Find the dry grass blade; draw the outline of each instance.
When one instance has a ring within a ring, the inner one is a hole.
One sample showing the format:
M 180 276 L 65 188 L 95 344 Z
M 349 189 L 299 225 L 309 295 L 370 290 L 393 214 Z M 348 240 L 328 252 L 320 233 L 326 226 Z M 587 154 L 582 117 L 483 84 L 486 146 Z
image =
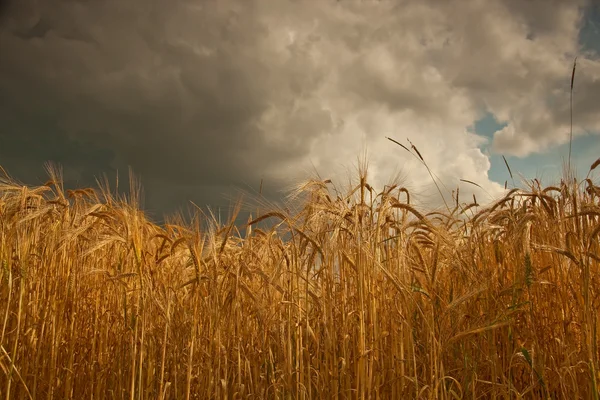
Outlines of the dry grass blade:
M 414 215 L 420 220 L 422 221 L 426 218 L 423 215 L 412 206 L 408 204 L 402 203 L 395 199 L 393 200 L 391 207 L 394 208 L 398 208 L 403 209 L 408 211 Z
M 458 305 L 462 304 L 469 299 L 484 292 L 487 288 L 486 286 L 482 286 L 473 290 L 454 300 L 449 304 L 446 306 L 446 310 L 448 311 L 453 309 L 457 307 Z
M 467 183 L 468 183 L 475 186 L 480 188 L 483 189 L 480 185 L 472 181 L 464 179 L 460 179 L 460 181 Z
M 571 175 L 571 155 L 572 151 L 573 129 L 573 92 L 575 75 L 577 62 L 577 57 L 575 57 L 573 64 L 572 74 L 571 78 L 570 87 L 570 130 L 569 143 L 568 166 L 568 177 L 566 178 L 571 178 L 570 173 Z
M 591 166 L 590 168 L 587 176 L 589 177 L 589 174 L 600 165 L 600 158 L 598 158 Z
M 11 370 L 12 370 L 10 373 L 14 372 L 15 374 L 19 379 L 19 380 L 22 384 L 24 389 L 27 396 L 30 400 L 34 400 L 27 385 L 23 378 L 11 359 L 9 354 L 8 353 L 1 344 L 0 346 L 0 350 L 2 350 L 3 356 L 7 358 L 9 362 Z M 2 362 L 0 365 L 2 366 L 5 373 L 9 374 L 9 373 L 4 366 Z M 2 359 L 0 357 L 0 363 Z
M 249 224 L 246 225 L 253 225 L 265 220 L 269 218 L 276 217 L 282 220 L 282 221 L 286 221 L 287 220 L 286 216 L 282 213 L 277 211 L 273 211 L 265 214 L 247 223 Z
M 410 150 L 405 146 L 399 142 L 392 138 L 388 137 L 386 137 L 387 139 L 396 144 L 400 146 L 408 152 L 410 153 Z
M 474 335 L 484 332 L 492 330 L 511 325 L 513 323 L 510 321 L 501 322 L 473 329 L 467 331 L 461 332 L 455 335 L 449 339 L 448 343 L 452 343 L 467 336 Z
M 514 179 L 512 173 L 511 169 L 504 155 L 502 155 L 503 160 L 511 178 L 512 181 Z
M 581 264 L 580 263 L 579 261 L 572 252 L 556 247 L 547 245 L 533 244 L 532 243 L 532 248 L 542 251 L 548 252 L 552 252 L 565 256 L 571 260 L 571 261 L 577 265 Z
M 574 86 L 575 70 L 576 72 L 577 57 L 575 57 L 573 65 L 571 80 L 570 85 L 570 90 L 572 91 Z
M 409 142 L 411 145 L 411 147 L 416 153 L 420 159 L 420 160 L 424 162 L 424 160 L 421 154 L 413 143 L 409 140 Z

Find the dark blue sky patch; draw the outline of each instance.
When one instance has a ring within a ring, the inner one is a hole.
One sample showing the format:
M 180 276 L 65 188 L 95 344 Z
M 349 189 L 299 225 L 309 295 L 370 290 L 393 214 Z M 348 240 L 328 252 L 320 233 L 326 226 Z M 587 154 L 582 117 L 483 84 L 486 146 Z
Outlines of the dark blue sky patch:
M 490 144 L 494 133 L 504 128 L 508 124 L 499 122 L 495 117 L 495 115 L 489 112 L 486 112 L 485 116 L 475 122 L 469 130 L 479 135 L 490 139 Z
M 585 52 L 593 53 L 596 58 L 600 56 L 600 4 L 593 4 L 588 6 L 583 17 L 583 24 L 579 36 L 579 41 L 582 51 Z
M 565 144 L 546 152 L 533 154 L 523 158 L 508 156 L 506 158 L 513 174 L 516 186 L 521 186 L 521 176 L 527 179 L 541 178 L 543 184 L 548 185 L 556 183 L 562 178 L 563 168 L 568 162 L 569 143 Z M 572 146 L 571 164 L 576 171 L 579 179 L 585 178 L 591 165 L 600 155 L 600 135 L 588 134 L 574 139 Z M 490 154 L 491 167 L 489 173 L 489 179 L 503 185 L 508 180 L 508 188 L 512 187 L 511 179 L 501 154 Z

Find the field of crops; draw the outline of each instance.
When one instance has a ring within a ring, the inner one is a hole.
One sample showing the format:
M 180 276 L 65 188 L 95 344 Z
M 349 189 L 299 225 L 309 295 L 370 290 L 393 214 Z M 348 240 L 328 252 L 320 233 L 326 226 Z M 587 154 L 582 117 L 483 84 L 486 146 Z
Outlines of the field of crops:
M 200 214 L 191 224 L 176 218 L 160 226 L 149 221 L 132 197 L 125 201 L 105 188 L 63 191 L 59 176 L 51 173 L 50 181 L 42 187 L 24 187 L 5 177 L 0 184 L 0 394 L 7 399 L 206 399 L 329 398 L 334 399 L 597 398 L 599 382 L 598 315 L 600 304 L 600 189 L 590 180 L 566 179 L 556 186 L 544 187 L 536 179 L 486 206 L 456 202 L 434 212 L 413 206 L 408 190 L 392 185 L 378 193 L 369 185 L 366 170 L 358 174 L 355 186 L 343 191 L 328 181 L 310 181 L 298 187 L 293 208 L 265 210 L 247 224 L 223 223 Z

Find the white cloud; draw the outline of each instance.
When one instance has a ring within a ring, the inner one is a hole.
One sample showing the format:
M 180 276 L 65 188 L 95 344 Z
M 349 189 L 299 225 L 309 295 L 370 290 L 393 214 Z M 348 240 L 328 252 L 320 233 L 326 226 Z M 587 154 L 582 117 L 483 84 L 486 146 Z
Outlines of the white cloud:
M 320 39 L 308 45 L 324 59 L 333 71 L 335 81 L 325 82 L 317 100 L 333 112 L 334 117 L 345 121 L 344 129 L 316 139 L 308 160 L 327 170 L 334 170 L 355 157 L 365 144 L 369 147 L 372 167 L 380 184 L 392 176 L 399 160 L 408 176 L 416 182 L 431 182 L 424 168 L 401 149 L 383 138 L 388 135 L 403 140 L 407 136 L 418 147 L 433 171 L 451 188 L 462 178 L 478 182 L 492 195 L 497 195 L 502 187 L 488 180 L 489 160 L 479 149 L 482 141 L 467 132 L 467 127 L 488 110 L 508 125 L 493 138 L 493 149 L 508 155 L 525 156 L 564 143 L 568 138 L 568 94 L 571 62 L 578 49 L 578 33 L 582 2 L 554 2 L 551 8 L 544 1 L 466 2 L 433 2 L 403 2 L 401 6 L 388 3 L 376 7 L 341 9 L 340 5 L 331 5 L 328 10 L 316 12 L 319 23 L 311 33 Z M 578 106 L 580 125 L 576 126 L 576 134 L 590 129 L 598 131 L 600 119 L 589 105 L 595 104 L 594 77 L 598 75 L 598 66 L 592 60 L 584 60 L 587 69 L 579 68 L 577 77 L 579 102 L 589 107 Z

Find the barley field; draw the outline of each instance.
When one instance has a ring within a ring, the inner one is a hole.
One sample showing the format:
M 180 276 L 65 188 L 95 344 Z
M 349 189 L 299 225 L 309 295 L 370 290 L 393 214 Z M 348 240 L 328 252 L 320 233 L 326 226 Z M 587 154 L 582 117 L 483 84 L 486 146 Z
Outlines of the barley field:
M 379 192 L 369 185 L 367 172 L 359 171 L 355 186 L 343 191 L 334 182 L 311 180 L 299 186 L 289 207 L 262 211 L 246 224 L 235 223 L 235 210 L 230 222 L 200 214 L 189 223 L 178 217 L 159 225 L 151 222 L 139 208 L 134 195 L 126 198 L 115 195 L 105 187 L 64 191 L 59 174 L 51 172 L 48 184 L 38 187 L 22 186 L 6 176 L 0 180 L 0 396 L 4 399 L 463 399 L 598 399 L 599 380 L 598 311 L 600 304 L 600 188 L 591 180 L 564 179 L 559 185 L 545 187 L 536 179 L 485 206 L 454 201 L 445 211 L 415 208 L 408 189 L 392 185 Z

